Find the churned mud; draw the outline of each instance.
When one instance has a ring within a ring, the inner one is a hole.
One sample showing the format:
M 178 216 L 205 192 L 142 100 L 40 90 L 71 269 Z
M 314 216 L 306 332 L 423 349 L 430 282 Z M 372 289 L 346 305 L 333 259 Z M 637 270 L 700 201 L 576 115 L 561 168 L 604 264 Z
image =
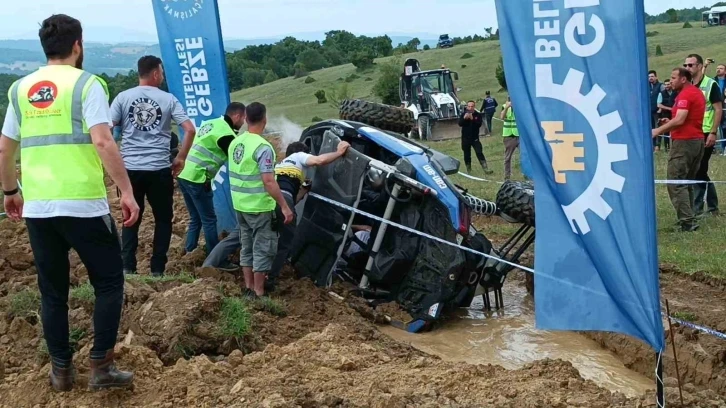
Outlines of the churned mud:
M 237 276 L 200 267 L 204 257 L 200 250 L 184 255 L 182 248 L 187 219 L 180 196 L 175 199 L 174 233 L 167 278 L 162 281 L 146 279 L 153 232 L 153 219 L 149 210 L 140 231 L 139 262 L 140 277 L 127 279 L 117 353 L 119 368 L 134 370 L 136 377 L 134 390 L 88 392 L 88 358 L 93 336 L 92 318 L 93 300 L 83 265 L 75 254 L 71 252 L 71 296 L 69 316 L 78 378 L 72 393 L 54 393 L 48 383 L 49 364 L 39 317 L 40 306 L 32 255 L 23 223 L 0 220 L 0 407 L 130 406 L 135 407 L 492 407 L 624 407 L 654 406 L 653 394 L 632 398 L 606 389 L 585 378 L 569 362 L 544 358 L 511 370 L 498 365 L 446 361 L 384 335 L 374 323 L 384 323 L 387 316 L 406 321 L 406 314 L 394 305 L 382 305 L 374 310 L 342 288 L 320 289 L 307 280 L 295 280 L 288 269 L 275 296 L 275 306 L 247 301 L 249 331 L 239 336 L 224 334 L 222 316 L 228 299 L 241 299 Z M 683 378 L 692 383 L 686 394 L 691 407 L 717 407 L 726 404 L 718 395 L 724 375 L 714 359 L 719 359 L 723 371 L 724 354 L 702 337 L 679 328 L 679 343 L 694 345 L 689 351 L 679 349 L 679 359 L 708 361 Z M 703 296 L 702 303 L 713 311 L 721 298 L 708 298 L 721 289 L 711 286 L 713 292 L 683 290 L 684 296 L 670 295 L 673 309 L 678 301 L 691 306 L 701 322 L 709 318 L 692 298 Z M 640 366 L 653 368 L 647 353 L 639 360 L 640 350 L 633 345 L 621 345 L 618 354 L 627 366 L 639 372 Z M 110 196 L 118 222 L 118 201 L 113 190 Z M 664 274 L 666 287 L 671 277 L 674 287 L 682 287 L 673 275 Z M 677 406 L 674 390 L 669 388 L 669 406 Z M 708 380 L 703 367 L 713 367 Z M 720 325 L 714 311 L 712 326 Z M 698 354 L 696 346 L 705 348 Z

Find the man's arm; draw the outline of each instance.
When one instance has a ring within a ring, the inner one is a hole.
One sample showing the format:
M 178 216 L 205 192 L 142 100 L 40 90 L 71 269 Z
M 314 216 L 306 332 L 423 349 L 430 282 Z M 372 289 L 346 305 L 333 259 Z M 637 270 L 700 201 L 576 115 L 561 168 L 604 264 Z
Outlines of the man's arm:
M 458 123 L 460 127 L 463 127 L 468 126 L 467 120 L 463 118 L 466 114 L 466 112 L 462 112 L 459 118 Z
M 19 145 L 20 137 L 19 126 L 12 102 L 10 102 L 7 109 L 0 139 L 0 180 L 3 190 L 8 191 L 14 190 L 18 187 L 17 182 L 17 177 L 15 165 L 15 159 Z
M 223 136 L 219 138 L 217 142 L 217 145 L 224 153 L 227 157 L 230 144 L 234 141 L 235 137 L 234 135 L 226 135 L 228 136 Z
M 507 113 L 510 107 L 508 104 L 505 104 L 500 114 L 500 119 L 505 121 Z
M 117 145 L 107 124 L 99 124 L 90 128 L 90 133 L 93 143 L 106 170 L 123 195 L 133 196 L 133 190 L 126 170 Z
M 264 145 L 259 147 L 255 153 L 255 156 L 264 186 L 266 191 L 276 202 L 280 207 L 284 209 L 289 207 L 284 199 L 274 174 L 274 169 L 273 150 L 268 146 Z
M 316 156 L 311 155 L 307 157 L 307 159 L 303 165 L 310 167 L 321 166 L 329 164 L 341 157 L 345 154 L 350 145 L 346 141 L 341 141 L 338 146 L 335 152 L 328 153 Z
M 711 133 L 718 134 L 723 114 L 723 99 L 720 88 L 716 82 L 714 82 L 709 97 L 709 99 L 715 110 L 714 121 L 711 129 Z
M 117 126 L 122 124 L 123 114 L 123 106 L 121 100 L 124 96 L 120 93 L 113 101 L 110 108 L 111 115 L 111 119 L 113 126 Z
M 185 111 L 183 106 L 176 97 L 172 95 L 173 104 L 172 115 L 174 122 L 184 130 L 184 135 L 181 148 L 179 150 L 177 157 L 183 160 L 185 160 L 193 144 L 194 138 L 196 134 L 196 129 L 193 123 L 190 119 Z
M 688 115 L 688 110 L 680 107 L 675 117 L 663 125 L 658 128 L 652 131 L 653 137 L 664 134 L 668 133 L 672 130 L 684 124 Z

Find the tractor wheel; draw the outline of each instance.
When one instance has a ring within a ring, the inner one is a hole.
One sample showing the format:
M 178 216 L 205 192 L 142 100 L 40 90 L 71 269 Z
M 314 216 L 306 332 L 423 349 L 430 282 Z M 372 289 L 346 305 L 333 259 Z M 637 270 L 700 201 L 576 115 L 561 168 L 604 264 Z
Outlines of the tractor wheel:
M 513 219 L 517 222 L 531 226 L 535 226 L 535 211 L 534 188 L 531 183 L 515 181 L 506 181 L 502 186 L 497 194 L 496 203 L 498 210 L 509 218 Z
M 345 100 L 341 105 L 339 112 L 341 119 L 354 121 L 364 123 L 378 128 L 382 130 L 405 134 L 410 132 L 414 124 L 413 113 L 407 109 L 355 99 L 353 100 Z
M 430 139 L 431 135 L 431 127 L 430 118 L 424 115 L 420 115 L 418 119 L 418 129 L 421 140 L 426 141 Z

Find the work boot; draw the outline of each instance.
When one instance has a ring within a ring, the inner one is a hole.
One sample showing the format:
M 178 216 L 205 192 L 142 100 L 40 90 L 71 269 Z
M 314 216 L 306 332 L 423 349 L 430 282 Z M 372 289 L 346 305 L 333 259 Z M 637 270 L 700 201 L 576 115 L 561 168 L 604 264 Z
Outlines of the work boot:
M 75 380 L 75 375 L 76 375 L 74 367 L 72 365 L 67 368 L 60 368 L 51 362 L 51 369 L 49 375 L 50 381 L 52 386 L 56 391 L 63 392 L 67 392 L 72 390 Z
M 471 166 L 470 164 L 466 164 L 467 174 L 471 174 L 472 173 Z
M 216 268 L 222 271 L 229 272 L 234 272 L 240 269 L 240 266 L 228 261 L 224 261 Z
M 162 278 L 164 276 L 164 272 L 162 271 L 152 271 L 151 274 L 153 278 Z
M 700 226 L 696 223 L 687 222 L 681 224 L 681 231 L 684 232 L 694 232 L 698 230 Z
M 89 384 L 89 388 L 93 391 L 110 388 L 129 388 L 133 386 L 134 373 L 130 372 L 120 371 L 116 368 L 114 360 L 114 350 L 107 350 L 105 358 L 99 360 L 91 359 L 90 364 L 91 370 Z
M 480 164 L 482 167 L 485 174 L 489 175 L 493 174 L 493 171 L 489 169 L 488 170 L 488 165 L 486 161 L 487 160 L 482 160 L 481 159 Z

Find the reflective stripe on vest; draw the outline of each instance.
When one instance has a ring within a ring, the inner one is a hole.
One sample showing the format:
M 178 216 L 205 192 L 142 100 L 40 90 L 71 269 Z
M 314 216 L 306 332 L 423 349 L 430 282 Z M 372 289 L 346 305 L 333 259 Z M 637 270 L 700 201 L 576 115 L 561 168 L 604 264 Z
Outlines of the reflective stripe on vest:
M 106 198 L 106 189 L 103 178 L 103 169 L 83 117 L 83 102 L 90 87 L 98 78 L 87 72 L 68 66 L 47 66 L 17 81 L 11 88 L 10 99 L 18 114 L 20 138 L 23 193 L 26 201 L 43 200 L 90 200 Z M 109 97 L 105 83 L 100 82 Z
M 185 166 L 179 176 L 179 178 L 195 183 L 203 183 L 214 178 L 221 167 L 227 159 L 226 153 L 221 150 L 218 145 L 219 139 L 224 136 L 234 135 L 235 133 L 223 117 L 202 122 L 186 160 Z
M 510 107 L 505 117 L 503 128 L 503 137 L 519 136 L 516 121 L 515 115 L 512 108 Z
M 267 146 L 271 149 L 273 156 L 273 163 L 276 159 L 276 153 L 271 144 L 261 136 L 247 132 L 234 139 L 229 148 L 229 177 L 233 206 L 236 211 L 247 213 L 261 213 L 275 210 L 276 202 L 266 191 L 255 155 L 258 148 L 262 146 Z
M 704 76 L 699 86 L 699 87 L 705 98 L 706 104 L 706 109 L 704 114 L 703 125 L 703 133 L 710 133 L 714 123 L 715 117 L 715 110 L 710 100 L 710 94 L 713 86 L 718 84 L 714 80 L 709 77 Z

